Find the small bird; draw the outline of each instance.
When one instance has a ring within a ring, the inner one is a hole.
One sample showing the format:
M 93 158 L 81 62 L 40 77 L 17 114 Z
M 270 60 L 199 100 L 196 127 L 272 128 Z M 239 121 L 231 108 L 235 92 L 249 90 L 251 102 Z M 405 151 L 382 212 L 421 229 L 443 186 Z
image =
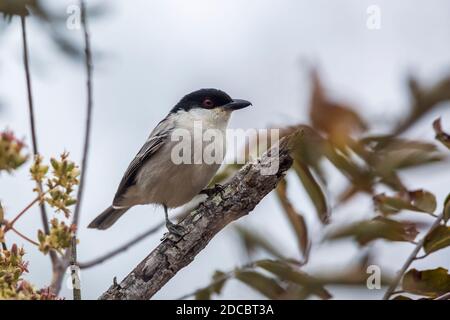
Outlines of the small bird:
M 171 222 L 168 217 L 168 208 L 176 208 L 190 201 L 206 187 L 218 170 L 225 154 L 223 151 L 219 163 L 194 162 L 177 164 L 173 162 L 172 150 L 178 142 L 170 137 L 178 128 L 190 133 L 193 148 L 204 147 L 205 143 L 204 139 L 195 135 L 195 125 L 201 123 L 202 131 L 209 130 L 218 131 L 221 137 L 225 137 L 225 133 L 231 113 L 236 110 L 245 108 L 251 105 L 249 101 L 238 99 L 233 99 L 225 92 L 215 89 L 202 89 L 186 95 L 177 103 L 169 113 L 154 129 L 143 146 L 129 165 L 120 183 L 111 205 L 91 222 L 87 227 L 104 230 L 110 227 L 127 211 L 135 205 L 153 204 L 162 205 L 165 213 L 166 226 L 170 233 L 179 234 L 183 232 L 181 227 Z M 203 141 L 194 141 L 199 138 Z M 195 154 L 195 149 L 191 154 Z

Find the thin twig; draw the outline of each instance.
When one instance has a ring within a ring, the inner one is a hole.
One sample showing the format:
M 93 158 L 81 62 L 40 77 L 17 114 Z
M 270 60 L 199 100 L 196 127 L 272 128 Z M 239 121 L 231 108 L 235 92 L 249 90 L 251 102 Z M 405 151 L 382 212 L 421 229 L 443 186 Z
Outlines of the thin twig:
M 90 47 L 89 34 L 86 13 L 86 6 L 84 1 L 80 0 L 81 16 L 81 22 L 83 30 L 85 53 L 86 82 L 87 92 L 87 103 L 85 132 L 83 154 L 81 168 L 80 182 L 77 194 L 77 203 L 74 212 L 72 223 L 78 227 L 81 206 L 85 183 L 88 156 L 89 152 L 91 129 L 91 123 L 93 102 L 92 77 L 92 56 Z M 70 255 L 72 280 L 73 284 L 73 296 L 74 300 L 81 300 L 80 280 L 77 276 L 77 270 L 79 267 L 77 263 L 77 254 L 76 249 L 77 243 L 76 236 L 77 230 L 72 239 L 72 245 L 68 253 Z
M 31 74 L 29 64 L 29 59 L 27 38 L 26 19 L 25 15 L 22 15 L 21 18 L 22 40 L 23 44 L 23 56 L 24 66 L 26 78 L 27 90 L 29 113 L 29 117 L 31 132 L 33 151 L 33 153 L 35 156 L 39 154 L 37 138 L 35 121 L 34 114 L 34 108 L 32 92 L 31 78 Z M 41 217 L 44 233 L 48 235 L 50 232 L 48 221 L 48 216 L 46 210 L 45 203 L 41 202 L 39 206 L 40 208 Z M 51 251 L 49 255 L 52 265 L 53 272 L 55 273 L 58 268 L 59 263 L 59 259 L 55 252 Z M 43 189 L 41 183 L 37 181 L 37 187 L 41 193 Z
M 86 79 L 87 95 L 87 108 L 84 143 L 83 155 L 81 167 L 80 180 L 77 195 L 77 203 L 74 211 L 73 220 L 73 224 L 78 225 L 84 188 L 89 150 L 91 130 L 91 124 L 93 101 L 92 92 L 93 94 L 92 85 L 92 56 L 90 46 L 89 35 L 86 14 L 86 9 L 84 1 L 80 0 L 81 12 L 81 18 L 84 34 L 85 56 L 85 62 L 87 81 Z
M 32 93 L 31 76 L 29 64 L 28 44 L 27 41 L 26 17 L 23 15 L 21 18 L 22 38 L 23 46 L 23 59 L 25 71 L 26 79 L 28 101 L 29 115 L 29 119 L 30 123 L 33 152 L 34 156 L 39 154 L 34 114 L 34 106 Z M 43 225 L 44 231 L 47 235 L 49 233 L 48 218 L 46 211 L 45 204 L 41 203 L 40 205 L 41 217 Z M 37 183 L 39 190 L 42 190 L 42 183 Z
M 416 246 L 409 256 L 389 287 L 388 288 L 384 296 L 383 295 L 383 300 L 388 300 L 392 295 L 399 283 L 405 273 L 413 261 L 417 260 L 417 255 L 422 248 L 424 244 L 426 238 L 433 230 L 439 226 L 441 222 L 444 217 L 444 212 L 442 212 L 437 218 L 426 234 L 422 238 L 417 244 Z
M 5 232 L 6 232 L 11 229 L 18 219 L 25 213 L 37 202 L 42 198 L 39 196 L 36 198 L 31 202 L 23 209 L 20 211 L 12 221 L 5 224 Z
M 105 261 L 110 259 L 121 253 L 125 252 L 127 250 L 131 247 L 145 238 L 156 232 L 165 225 L 165 222 L 161 222 L 161 223 L 153 227 L 147 231 L 134 238 L 123 245 L 114 250 L 99 257 L 90 261 L 83 263 L 79 263 L 80 269 L 84 269 L 92 267 L 102 263 Z
M 11 232 L 12 231 L 25 240 L 36 246 L 40 246 L 38 245 L 40 244 L 26 236 L 13 227 L 10 227 Z
M 134 238 L 117 248 L 99 257 L 87 262 L 83 263 L 79 263 L 80 269 L 85 269 L 93 267 L 110 259 L 114 257 L 119 254 L 124 252 L 133 246 L 147 237 L 157 232 L 161 228 L 166 225 L 164 220 L 158 224 Z M 188 205 L 173 218 L 177 221 L 183 218 L 193 210 L 197 205 Z

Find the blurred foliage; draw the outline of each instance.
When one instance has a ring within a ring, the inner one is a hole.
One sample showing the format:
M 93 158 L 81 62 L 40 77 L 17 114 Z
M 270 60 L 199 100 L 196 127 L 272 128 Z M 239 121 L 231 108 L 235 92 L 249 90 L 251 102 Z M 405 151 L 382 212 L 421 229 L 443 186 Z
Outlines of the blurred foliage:
M 72 195 L 75 186 L 79 184 L 78 176 L 81 174 L 74 162 L 68 160 L 69 153 L 62 153 L 59 160 L 52 158 L 50 160 L 52 171 L 51 177 L 46 177 L 50 166 L 42 164 L 42 157 L 37 155 L 30 169 L 32 179 L 37 182 L 38 185 L 45 184 L 48 189 L 44 190 L 34 189 L 38 194 L 42 201 L 44 201 L 56 210 L 56 212 L 63 212 L 67 219 L 70 215 L 70 211 L 68 207 L 74 205 L 77 201 Z
M 278 198 L 284 210 L 283 211 L 286 215 L 297 237 L 299 249 L 304 258 L 305 263 L 308 260 L 310 245 L 306 223 L 303 214 L 298 213 L 288 198 L 287 193 L 287 183 L 284 178 L 277 186 L 276 191 Z
M 393 241 L 401 241 L 412 242 L 419 233 L 414 223 L 406 222 L 401 222 L 382 217 L 375 217 L 377 218 L 356 223 L 333 232 L 328 235 L 328 239 L 339 239 L 348 237 L 352 237 L 361 245 L 365 245 L 374 240 L 383 239 Z
M 226 273 L 218 271 L 214 274 L 212 283 L 206 287 L 196 291 L 195 295 L 197 299 L 210 299 L 213 294 L 220 294 L 228 280 L 235 279 L 257 291 L 270 299 L 294 299 L 305 298 L 311 295 L 317 296 L 323 299 L 327 299 L 331 298 L 331 294 L 324 288 L 324 283 L 318 279 L 303 272 L 295 265 L 286 260 L 261 260 Z
M 422 190 L 414 190 L 416 191 L 400 192 L 393 196 L 387 196 L 383 193 L 373 197 L 375 208 L 384 215 L 396 214 L 403 210 L 408 210 L 433 214 L 437 206 L 435 196 L 429 192 Z
M 28 158 L 28 155 L 24 154 L 24 150 L 25 146 L 22 140 L 16 138 L 13 132 L 7 130 L 0 133 L 0 172 L 5 171 L 9 173 L 18 168 L 26 162 Z
M 436 139 L 438 140 L 444 145 L 448 148 L 450 149 L 450 135 L 443 131 L 441 123 L 441 119 L 438 119 L 433 122 L 433 127 L 436 134 Z
M 75 233 L 75 225 L 67 226 L 64 221 L 59 221 L 56 219 L 52 219 L 50 222 L 50 234 L 46 235 L 42 230 L 38 230 L 39 250 L 45 254 L 47 254 L 50 250 L 54 250 L 58 252 L 62 255 L 64 251 L 64 249 L 68 249 L 70 247 L 72 238 Z
M 3 14 L 4 19 L 9 22 L 15 17 L 23 17 L 36 19 L 43 28 L 44 32 L 49 36 L 55 46 L 64 54 L 69 58 L 78 59 L 83 57 L 83 51 L 82 47 L 74 42 L 70 35 L 69 30 L 66 25 L 66 22 L 69 16 L 65 7 L 56 14 L 44 5 L 44 1 L 36 0 L 0 0 L 0 13 Z M 103 4 L 99 5 L 90 5 L 88 12 L 91 19 L 105 14 L 107 6 Z M 77 14 L 74 12 L 70 14 Z
M 324 225 L 333 222 L 332 210 L 362 194 L 372 197 L 375 217 L 335 228 L 326 235 L 326 240 L 353 239 L 362 247 L 380 239 L 392 241 L 413 242 L 419 233 L 418 223 L 398 220 L 397 214 L 404 211 L 424 212 L 434 217 L 438 202 L 432 192 L 407 186 L 400 175 L 404 169 L 412 170 L 421 166 L 445 161 L 446 156 L 434 143 L 404 137 L 404 133 L 431 111 L 450 101 L 450 76 L 430 86 L 421 85 L 416 79 L 410 78 L 408 82 L 411 99 L 410 107 L 387 134 L 375 134 L 371 122 L 356 110 L 365 110 L 330 98 L 316 69 L 310 72 L 311 92 L 309 107 L 309 123 L 280 128 L 281 138 L 296 132 L 291 141 L 294 163 L 290 172 L 299 180 L 312 204 L 317 221 Z M 305 299 L 313 296 L 328 300 L 333 295 L 325 286 L 338 284 L 364 286 L 367 282 L 368 257 L 338 273 L 333 271 L 322 275 L 305 274 L 302 268 L 308 261 L 313 249 L 312 238 L 303 211 L 295 207 L 289 196 L 288 179 L 284 178 L 274 193 L 295 237 L 301 259 L 288 257 L 280 246 L 274 244 L 276 239 L 263 232 L 256 232 L 250 228 L 237 227 L 236 231 L 250 259 L 256 251 L 261 251 L 272 259 L 257 260 L 228 272 L 215 271 L 210 285 L 196 291 L 196 299 L 207 299 L 220 294 L 228 281 L 235 279 L 270 299 Z M 62 212 L 66 220 L 71 214 L 69 207 L 77 201 L 72 194 L 78 182 L 79 170 L 65 152 L 58 160 L 53 158 L 45 165 L 41 156 L 36 156 L 30 170 L 32 179 L 45 187 L 36 187 L 37 202 L 44 202 L 52 207 L 56 213 Z M 0 203 L 0 299 L 55 299 L 48 289 L 38 290 L 21 278 L 27 271 L 27 264 L 23 260 L 24 251 L 15 244 L 7 245 L 7 232 L 12 228 Z M 82 57 L 82 49 L 70 39 L 66 24 L 67 12 L 53 13 L 38 0 L 0 0 L 0 12 L 8 22 L 17 17 L 24 19 L 36 19 L 56 46 L 70 57 Z M 434 298 L 450 291 L 450 276 L 445 268 L 430 270 L 411 269 L 402 277 L 401 291 L 427 299 Z M 68 247 L 76 227 L 54 217 L 50 222 L 50 234 L 37 230 L 38 248 L 45 254 L 52 250 L 63 254 Z M 27 161 L 24 144 L 7 130 L 0 134 L 0 172 L 13 172 Z M 423 245 L 424 257 L 450 246 L 450 232 L 447 223 L 450 219 L 450 194 L 443 204 L 444 222 L 425 236 Z M 323 169 L 326 162 L 346 178 L 348 183 L 344 191 L 331 193 L 327 186 L 329 172 Z M 228 165 L 222 168 L 210 185 L 227 182 L 242 165 Z M 450 149 L 450 135 L 443 130 L 440 118 L 433 123 L 436 139 L 444 146 Z M 103 7 L 89 7 L 90 16 L 103 13 Z M 401 295 L 393 299 L 412 299 L 408 296 Z M 378 193 L 380 187 L 390 190 Z M 382 283 L 389 283 L 391 279 L 384 278 Z M 252 152 L 245 150 L 247 159 Z M 32 202 L 18 217 L 31 207 Z M 260 155 L 265 150 L 257 150 Z
M 7 234 L 11 229 L 25 240 L 37 246 L 39 250 L 46 254 L 51 250 L 58 252 L 62 255 L 71 245 L 71 240 L 75 230 L 75 225 L 69 225 L 55 217 L 50 222 L 50 233 L 46 234 L 39 229 L 37 233 L 37 242 L 21 234 L 13 226 L 15 222 L 37 202 L 44 202 L 50 205 L 56 213 L 63 212 L 65 220 L 70 217 L 69 207 L 77 201 L 72 195 L 74 188 L 78 183 L 79 170 L 77 165 L 68 159 L 68 153 L 63 153 L 59 159 L 51 158 L 50 165 L 43 164 L 43 158 L 37 154 L 30 168 L 30 175 L 32 180 L 39 182 L 34 190 L 37 194 L 37 198 L 33 201 L 11 221 L 6 220 L 6 214 L 0 202 L 0 299 L 31 299 L 50 300 L 59 299 L 47 288 L 37 290 L 28 282 L 21 278 L 27 271 L 27 263 L 23 261 L 24 249 L 18 249 L 17 244 L 7 245 Z M 22 141 L 16 139 L 10 131 L 0 132 L 0 169 L 10 173 L 25 163 L 28 158 L 23 152 L 24 145 Z M 39 185 L 46 186 L 41 191 Z
M 37 290 L 28 282 L 22 279 L 23 274 L 28 272 L 28 263 L 23 261 L 24 252 L 23 248 L 18 248 L 16 244 L 13 244 L 10 250 L 0 250 L 0 300 L 5 299 L 15 299 L 38 300 L 54 300 L 58 298 L 54 295 L 47 289 Z
M 410 79 L 411 107 L 388 133 L 375 134 L 370 122 L 366 121 L 356 108 L 329 98 L 317 71 L 311 70 L 311 96 L 309 108 L 310 123 L 280 128 L 280 137 L 291 135 L 292 154 L 294 161 L 291 171 L 298 177 L 314 207 L 317 220 L 323 224 L 332 223 L 332 209 L 352 200 L 358 193 L 372 196 L 374 207 L 374 217 L 346 225 L 332 226 L 325 236 L 325 241 L 335 241 L 341 239 L 352 239 L 362 247 L 379 240 L 413 243 L 419 234 L 420 223 L 397 220 L 397 214 L 405 211 L 422 212 L 436 218 L 437 200 L 431 192 L 421 189 L 412 190 L 402 181 L 400 173 L 407 168 L 409 176 L 414 168 L 446 161 L 448 155 L 432 142 L 408 138 L 401 134 L 408 130 L 429 112 L 437 107 L 450 102 L 450 76 L 427 88 L 421 87 L 416 79 Z M 356 270 L 349 266 L 346 273 L 332 271 L 317 277 L 311 277 L 299 269 L 307 262 L 312 249 L 310 236 L 304 216 L 291 202 L 288 195 L 288 179 L 283 179 L 275 190 L 275 194 L 296 238 L 302 259 L 287 257 L 282 248 L 274 244 L 275 238 L 247 227 L 236 227 L 237 233 L 250 261 L 254 258 L 253 252 L 258 251 L 277 260 L 258 260 L 231 272 L 215 274 L 215 280 L 220 279 L 220 286 L 216 288 L 214 278 L 211 286 L 201 289 L 196 297 L 200 299 L 210 298 L 214 294 L 219 294 L 227 280 L 236 279 L 270 299 L 305 299 L 313 295 L 326 299 L 332 296 L 323 286 L 329 284 L 353 284 L 366 287 L 368 275 L 365 264 L 359 264 Z M 405 292 L 420 295 L 427 287 L 427 297 L 435 297 L 449 288 L 442 284 L 442 288 L 435 288 L 439 281 L 447 281 L 442 268 L 429 271 L 410 271 L 403 281 L 406 285 Z M 450 246 L 450 233 L 448 225 L 441 225 L 426 236 L 424 243 L 424 256 Z M 348 179 L 348 185 L 341 193 L 327 191 L 328 174 L 323 167 L 325 160 Z M 227 165 L 215 177 L 214 183 L 224 182 L 231 178 L 241 166 Z M 439 119 L 432 124 L 437 138 L 445 147 L 450 147 L 450 135 L 444 132 Z M 450 194 L 444 203 L 444 221 L 450 220 Z M 380 187 L 387 188 L 389 192 L 377 193 Z M 382 283 L 389 283 L 391 279 L 383 277 Z M 411 299 L 407 296 L 398 296 L 394 299 Z
M 411 269 L 404 275 L 402 283 L 402 287 L 404 291 L 413 294 L 436 298 L 441 295 L 450 292 L 450 276 L 447 269 L 441 268 L 436 269 L 419 271 L 415 269 Z

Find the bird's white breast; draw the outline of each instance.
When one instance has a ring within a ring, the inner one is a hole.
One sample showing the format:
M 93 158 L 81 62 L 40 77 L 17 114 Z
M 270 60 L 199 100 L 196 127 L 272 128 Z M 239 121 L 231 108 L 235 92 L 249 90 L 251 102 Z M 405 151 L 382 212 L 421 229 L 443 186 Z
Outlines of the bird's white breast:
M 134 190 L 140 195 L 134 199 L 135 204 L 139 204 L 156 203 L 165 204 L 169 207 L 178 207 L 188 202 L 207 186 L 219 168 L 223 159 L 218 163 L 207 164 L 203 162 L 196 164 L 174 164 L 173 159 L 171 157 L 172 148 L 180 141 L 173 141 L 170 139 L 163 145 L 140 171 L 137 177 L 137 182 L 138 190 Z M 203 132 L 207 130 L 214 131 L 223 139 L 223 156 L 225 156 L 225 146 L 226 130 L 231 111 L 216 109 L 209 110 L 201 109 L 193 109 L 189 111 L 180 111 L 175 114 L 170 116 L 170 120 L 174 122 L 175 129 L 183 129 L 190 132 L 193 139 L 202 139 L 200 143 L 192 143 L 193 153 L 202 151 L 210 142 L 204 142 L 201 136 L 199 137 L 194 134 L 195 127 L 201 123 Z M 203 148 L 199 151 L 195 148 Z

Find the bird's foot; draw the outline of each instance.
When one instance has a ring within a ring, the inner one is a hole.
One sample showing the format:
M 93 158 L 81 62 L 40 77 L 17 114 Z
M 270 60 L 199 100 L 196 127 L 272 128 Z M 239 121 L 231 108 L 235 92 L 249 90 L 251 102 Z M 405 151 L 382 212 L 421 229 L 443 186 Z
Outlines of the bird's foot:
M 168 221 L 167 223 L 166 221 L 166 228 L 168 229 L 169 233 L 175 235 L 179 237 L 183 237 L 187 232 L 186 233 L 186 228 L 181 225 L 172 223 L 173 222 Z
M 206 194 L 208 197 L 213 195 L 224 190 L 224 186 L 220 184 L 215 184 L 214 187 L 205 189 L 204 188 L 201 192 L 200 190 L 200 194 Z

